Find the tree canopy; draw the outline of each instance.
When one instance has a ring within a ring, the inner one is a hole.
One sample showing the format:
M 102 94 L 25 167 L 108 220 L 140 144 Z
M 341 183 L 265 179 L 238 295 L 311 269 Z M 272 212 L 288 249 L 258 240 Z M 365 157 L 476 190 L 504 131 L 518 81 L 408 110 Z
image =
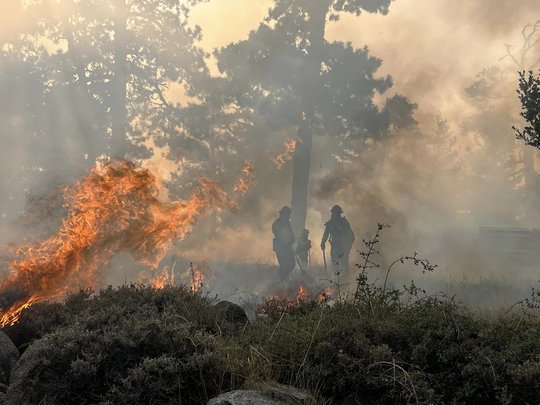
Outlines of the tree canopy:
M 534 147 L 540 150 L 540 76 L 536 76 L 531 72 L 521 72 L 519 82 L 518 92 L 522 107 L 521 116 L 525 119 L 526 123 L 525 127 L 521 129 L 514 127 L 517 138 L 523 140 L 526 144 Z
M 63 133 L 73 144 L 84 145 L 77 153 L 76 160 L 85 155 L 91 161 L 104 152 L 122 157 L 128 151 L 130 144 L 140 144 L 151 131 L 158 129 L 173 131 L 172 117 L 176 105 L 166 92 L 173 82 L 189 88 L 190 77 L 206 70 L 201 51 L 193 45 L 200 37 L 200 29 L 188 27 L 188 8 L 197 1 L 165 0 L 91 0 L 82 2 L 42 0 L 30 0 L 23 10 L 32 24 L 16 35 L 12 35 L 3 45 L 0 55 L 2 62 L 0 77 L 4 87 L 16 82 L 16 86 L 30 87 L 38 95 L 39 107 L 35 115 L 28 115 L 26 105 L 13 105 L 24 117 L 25 124 L 29 125 L 34 138 L 59 149 L 63 148 L 62 142 L 54 143 L 55 133 Z M 35 103 L 33 98 L 24 101 Z
M 214 52 L 221 77 L 199 83 L 199 96 L 206 106 L 200 112 L 223 124 L 224 116 L 230 118 L 229 125 L 238 127 L 240 121 L 245 131 L 253 133 L 254 126 L 261 128 L 251 141 L 261 143 L 263 135 L 294 133 L 298 141 L 294 156 L 292 193 L 293 225 L 297 231 L 304 226 L 308 196 L 312 135 L 336 136 L 336 144 L 345 139 L 362 141 L 383 136 L 391 126 L 409 125 L 414 122 L 412 116 L 415 106 L 400 96 L 396 96 L 380 110 L 373 101 L 375 94 L 382 94 L 393 85 L 390 76 L 378 77 L 377 73 L 382 61 L 370 55 L 368 47 L 356 48 L 346 42 L 328 42 L 325 38 L 325 31 L 328 23 L 339 18 L 340 13 L 349 11 L 359 15 L 362 11 L 387 13 L 390 1 L 277 0 L 263 23 L 244 40 L 229 45 Z

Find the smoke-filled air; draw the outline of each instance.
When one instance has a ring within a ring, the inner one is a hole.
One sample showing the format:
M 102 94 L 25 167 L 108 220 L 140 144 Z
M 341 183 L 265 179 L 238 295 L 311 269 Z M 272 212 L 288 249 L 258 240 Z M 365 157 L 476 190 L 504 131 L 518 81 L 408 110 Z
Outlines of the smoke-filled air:
M 212 297 L 240 305 L 253 320 L 270 301 L 282 315 L 310 300 L 321 306 L 360 301 L 374 289 L 384 294 L 411 282 L 428 296 L 442 294 L 488 317 L 525 299 L 540 279 L 540 132 L 539 126 L 540 2 L 495 0 L 174 0 L 3 0 L 0 5 L 0 327 L 13 328 L 34 305 L 63 305 L 78 294 L 125 288 L 165 290 L 186 287 L 186 295 Z M 395 403 L 421 403 L 414 389 Z M 311 345 L 299 369 L 307 367 Z M 138 399 L 130 403 L 160 403 Z

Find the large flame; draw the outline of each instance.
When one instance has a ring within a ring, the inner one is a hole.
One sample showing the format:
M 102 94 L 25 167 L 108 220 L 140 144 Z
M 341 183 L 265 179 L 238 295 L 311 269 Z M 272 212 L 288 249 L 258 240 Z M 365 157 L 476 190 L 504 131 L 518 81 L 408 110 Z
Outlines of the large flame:
M 278 169 L 282 169 L 288 161 L 292 160 L 293 154 L 299 141 L 298 139 L 287 139 L 284 144 L 284 152 L 272 159 Z
M 158 199 L 161 183 L 149 170 L 136 167 L 133 163 L 126 161 L 114 161 L 94 166 L 87 175 L 74 186 L 65 189 L 65 205 L 68 211 L 57 234 L 39 244 L 20 247 L 17 252 L 19 258 L 10 263 L 10 275 L 0 283 L 0 326 L 15 323 L 23 310 L 37 301 L 62 296 L 70 291 L 96 286 L 100 266 L 108 262 L 115 253 L 125 249 L 133 251 L 140 262 L 155 268 L 174 239 L 182 239 L 196 222 L 198 217 L 215 208 L 233 208 L 237 205 L 218 184 L 204 178 L 199 178 L 199 186 L 186 201 L 163 202 Z

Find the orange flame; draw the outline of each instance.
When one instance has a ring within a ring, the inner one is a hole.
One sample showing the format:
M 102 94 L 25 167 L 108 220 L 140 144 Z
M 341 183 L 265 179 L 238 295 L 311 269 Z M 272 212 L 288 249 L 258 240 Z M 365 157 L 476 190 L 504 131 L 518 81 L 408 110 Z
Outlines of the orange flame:
M 244 162 L 244 166 L 241 171 L 245 178 L 239 178 L 236 182 L 234 188 L 234 192 L 238 193 L 244 196 L 250 187 L 252 182 L 253 170 L 253 165 L 251 161 L 247 160 Z
M 62 296 L 71 291 L 96 286 L 99 268 L 108 261 L 116 252 L 127 249 L 133 251 L 140 262 L 156 268 L 173 239 L 182 239 L 188 233 L 199 217 L 214 208 L 233 208 L 237 206 L 237 202 L 229 200 L 227 193 L 217 184 L 205 178 L 199 178 L 199 186 L 186 201 L 161 202 L 158 197 L 161 184 L 149 170 L 135 167 L 133 163 L 125 161 L 115 161 L 95 165 L 89 173 L 75 185 L 65 189 L 65 205 L 68 212 L 57 234 L 39 244 L 22 246 L 17 251 L 19 259 L 10 263 L 10 275 L 0 282 L 0 326 L 15 323 L 23 310 L 38 301 Z
M 204 263 L 200 263 L 198 264 L 191 264 L 189 268 L 184 272 L 182 276 L 186 283 L 189 287 L 191 291 L 195 293 L 201 290 L 204 284 L 215 278 L 214 274 L 208 265 Z
M 299 141 L 298 139 L 287 139 L 284 144 L 284 152 L 272 159 L 278 169 L 282 169 L 285 166 L 286 162 L 291 160 L 294 152 Z
M 325 302 L 329 300 L 332 296 L 333 295 L 333 291 L 330 287 L 326 287 L 321 293 L 320 291 L 318 298 L 320 303 L 321 302 Z
M 143 282 L 144 284 L 148 284 L 155 288 L 160 289 L 164 288 L 168 286 L 174 286 L 174 273 L 170 271 L 168 266 L 165 266 L 161 272 L 157 274 L 153 277 L 147 282 Z
M 299 303 L 303 302 L 304 301 L 308 298 L 309 294 L 309 290 L 305 287 L 301 285 L 297 293 L 296 302 Z

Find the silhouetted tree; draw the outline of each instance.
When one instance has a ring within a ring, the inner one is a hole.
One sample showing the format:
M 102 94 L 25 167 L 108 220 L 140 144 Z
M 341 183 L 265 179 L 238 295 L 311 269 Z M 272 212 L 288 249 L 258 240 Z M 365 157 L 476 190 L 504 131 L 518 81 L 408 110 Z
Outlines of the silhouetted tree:
M 516 103 L 511 91 L 514 87 L 518 71 L 527 70 L 539 62 L 535 58 L 540 22 L 522 27 L 522 40 L 519 46 L 506 45 L 506 53 L 500 59 L 503 63 L 485 68 L 477 74 L 476 79 L 466 90 L 468 100 L 475 109 L 474 113 L 464 118 L 461 124 L 461 132 L 468 140 L 470 147 L 467 153 L 468 157 L 464 163 L 465 172 L 463 188 L 470 190 L 466 193 L 470 196 L 468 207 L 482 223 L 504 223 L 510 226 L 524 225 L 532 222 L 537 210 L 539 184 L 537 174 L 534 167 L 535 155 L 534 149 L 525 147 L 510 136 L 511 126 L 518 118 L 512 107 Z M 502 204 L 486 206 L 485 201 L 497 200 Z M 512 207 L 512 210 L 499 210 L 502 205 Z M 477 199 L 477 195 L 482 195 L 483 199 Z M 505 198 L 504 205 L 500 199 Z
M 194 45 L 200 34 L 199 30 L 190 28 L 187 21 L 189 7 L 199 0 L 88 0 L 77 2 L 69 0 L 30 0 L 25 5 L 24 12 L 31 25 L 2 43 L 1 54 L 0 80 L 5 84 L 33 82 L 33 93 L 38 93 L 41 101 L 40 115 L 32 116 L 25 114 L 26 100 L 16 107 L 32 128 L 29 135 L 55 148 L 69 150 L 69 142 L 79 152 L 75 158 L 80 161 L 82 153 L 92 162 L 99 154 L 107 153 L 114 157 L 123 157 L 132 144 L 140 145 L 148 134 L 158 130 L 174 133 L 176 106 L 166 92 L 171 83 L 177 83 L 189 88 L 190 76 L 206 71 L 202 54 Z M 25 69 L 10 70 L 6 60 L 26 65 Z
M 349 43 L 337 42 L 329 43 L 325 38 L 325 30 L 329 20 L 337 20 L 340 12 L 351 12 L 359 15 L 362 11 L 387 13 L 390 0 L 277 0 L 263 23 L 244 40 L 215 52 L 219 70 L 224 77 L 215 79 L 219 84 L 200 92 L 200 96 L 210 108 L 207 112 L 226 109 L 235 112 L 230 116 L 237 125 L 239 116 L 250 125 L 263 124 L 268 132 L 282 132 L 288 128 L 296 128 L 298 142 L 294 155 L 292 189 L 292 224 L 296 232 L 304 228 L 310 172 L 310 157 L 314 133 L 353 139 L 365 139 L 379 136 L 387 130 L 396 113 L 401 117 L 393 122 L 397 125 L 405 125 L 414 108 L 403 98 L 397 99 L 381 111 L 372 103 L 375 92 L 382 93 L 392 85 L 390 77 L 376 78 L 375 73 L 381 64 L 380 60 L 369 55 L 367 47 L 356 49 Z

